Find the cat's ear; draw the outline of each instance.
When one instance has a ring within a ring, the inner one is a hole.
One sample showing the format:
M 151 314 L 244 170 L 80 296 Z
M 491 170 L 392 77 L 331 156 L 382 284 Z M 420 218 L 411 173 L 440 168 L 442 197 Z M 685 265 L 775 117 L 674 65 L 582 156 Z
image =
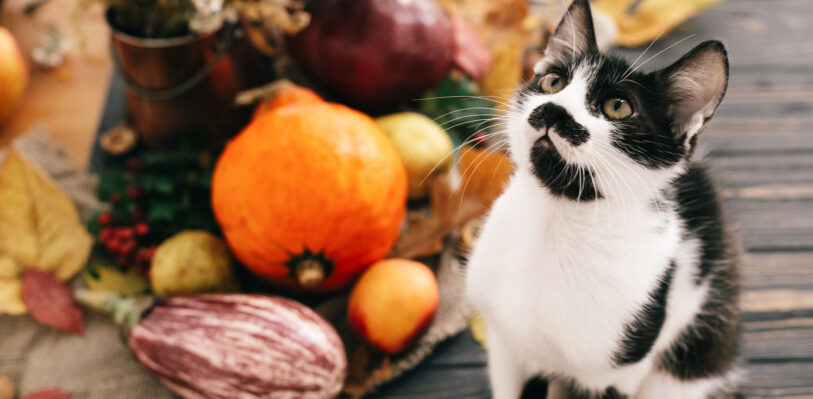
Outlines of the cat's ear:
M 658 72 L 660 83 L 666 96 L 667 111 L 672 119 L 674 133 L 684 135 L 690 139 L 700 132 L 711 117 L 724 96 L 727 88 L 729 71 L 727 54 L 724 45 L 718 41 L 706 41 L 696 47 L 672 65 Z
M 564 61 L 572 59 L 580 55 L 593 52 L 598 52 L 591 11 L 588 0 L 574 0 L 562 18 L 559 24 L 550 38 L 545 53 L 545 58 L 550 57 Z

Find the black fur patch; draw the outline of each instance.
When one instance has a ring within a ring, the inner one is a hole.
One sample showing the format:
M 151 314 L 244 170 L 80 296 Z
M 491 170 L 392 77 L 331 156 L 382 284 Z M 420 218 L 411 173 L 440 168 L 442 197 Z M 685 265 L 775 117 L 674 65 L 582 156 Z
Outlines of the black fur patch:
M 632 104 L 633 114 L 624 120 L 609 120 L 614 126 L 612 137 L 612 144 L 638 163 L 653 169 L 669 167 L 680 161 L 686 154 L 684 143 L 684 136 L 673 134 L 667 112 L 665 93 L 657 89 L 658 85 L 654 74 L 633 73 L 625 77 L 630 65 L 623 59 L 613 56 L 602 56 L 600 60 L 591 61 L 595 77 L 590 83 L 587 93 L 587 106 L 595 115 L 599 115 L 604 102 L 608 99 L 616 97 L 627 99 Z
M 733 242 L 731 234 L 727 231 L 720 201 L 704 168 L 694 165 L 677 181 L 677 201 L 680 215 L 689 231 L 685 239 L 699 239 L 701 243 L 701 257 L 696 274 L 697 282 L 706 282 L 710 285 L 706 301 L 692 323 L 685 328 L 668 350 L 659 355 L 659 367 L 681 379 L 686 380 L 722 375 L 733 369 L 736 353 L 739 315 L 740 271 L 739 247 Z
M 545 398 L 547 393 L 548 388 L 548 384 L 546 380 L 540 377 L 536 377 L 527 381 L 524 386 L 520 399 L 536 399 Z
M 696 277 L 696 283 L 700 284 L 709 274 L 718 262 L 725 259 L 726 254 L 730 249 L 728 233 L 724 230 L 722 206 L 716 194 L 716 190 L 713 182 L 705 169 L 694 164 L 686 173 L 677 180 L 675 184 L 677 195 L 678 214 L 684 222 L 691 236 L 696 237 L 701 242 L 699 267 Z
M 565 197 L 573 200 L 588 201 L 602 198 L 595 185 L 590 171 L 567 162 L 563 159 L 547 136 L 543 136 L 533 147 L 531 151 L 531 161 L 534 174 L 554 195 Z
M 577 123 L 569 113 L 565 109 L 558 105 L 551 103 L 546 103 L 536 108 L 530 115 L 528 121 L 531 126 L 538 130 L 547 130 L 550 135 L 550 129 L 555 130 L 555 134 L 557 134 L 569 142 L 571 145 L 576 146 L 583 144 L 589 137 L 589 133 L 581 124 Z
M 621 347 L 614 356 L 615 365 L 626 365 L 636 363 L 642 359 L 648 354 L 659 335 L 666 317 L 666 306 L 669 289 L 676 266 L 674 259 L 662 276 L 658 285 L 654 291 L 650 293 L 650 300 L 643 307 L 634 318 L 625 328 L 624 336 L 621 342 Z
M 573 383 L 572 383 L 567 386 L 566 398 L 571 399 L 628 399 L 629 397 L 621 393 L 614 387 L 608 387 L 604 392 L 599 391 L 597 392 L 584 389 Z

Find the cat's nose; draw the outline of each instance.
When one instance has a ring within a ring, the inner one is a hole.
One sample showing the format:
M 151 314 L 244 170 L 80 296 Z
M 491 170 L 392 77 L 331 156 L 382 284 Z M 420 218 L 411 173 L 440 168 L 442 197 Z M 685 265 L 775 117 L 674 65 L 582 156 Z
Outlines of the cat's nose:
M 539 106 L 533 110 L 528 119 L 528 123 L 534 128 L 538 130 L 544 129 L 550 127 L 558 121 L 563 119 L 569 116 L 568 112 L 561 106 L 549 102 Z

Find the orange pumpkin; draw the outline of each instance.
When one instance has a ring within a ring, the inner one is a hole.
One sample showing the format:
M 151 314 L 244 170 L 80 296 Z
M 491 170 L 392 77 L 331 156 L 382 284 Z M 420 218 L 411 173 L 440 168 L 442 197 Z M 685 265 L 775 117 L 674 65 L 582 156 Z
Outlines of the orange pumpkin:
M 253 120 L 265 114 L 270 110 L 286 105 L 294 103 L 309 102 L 321 102 L 324 100 L 311 90 L 300 86 L 290 85 L 292 86 L 283 86 L 279 91 L 275 92 L 273 96 L 266 100 L 259 103 L 255 108 L 253 114 Z
M 406 211 L 407 177 L 399 157 L 385 135 L 368 116 L 339 104 L 326 103 L 313 93 L 303 95 L 302 88 L 284 88 L 277 94 L 279 100 L 255 119 L 227 145 L 216 165 L 212 183 L 212 202 L 215 215 L 233 252 L 252 272 L 275 285 L 299 291 L 325 293 L 344 288 L 366 267 L 386 256 L 397 238 Z

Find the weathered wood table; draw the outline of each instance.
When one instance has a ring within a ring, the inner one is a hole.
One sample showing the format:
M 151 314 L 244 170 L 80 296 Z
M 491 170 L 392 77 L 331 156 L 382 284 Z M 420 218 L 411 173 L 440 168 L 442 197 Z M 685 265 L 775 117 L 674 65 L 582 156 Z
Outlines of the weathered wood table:
M 729 210 L 740 229 L 741 238 L 748 253 L 745 269 L 744 314 L 741 337 L 744 368 L 748 373 L 742 392 L 753 398 L 813 398 L 813 22 L 813 0 L 728 0 L 687 23 L 655 44 L 648 54 L 654 54 L 690 34 L 697 35 L 653 59 L 644 69 L 667 65 L 704 39 L 721 39 L 730 51 L 731 79 L 727 96 L 701 140 L 708 151 L 707 157 L 728 200 Z M 467 332 L 439 346 L 436 353 L 418 368 L 380 391 L 377 398 L 490 398 L 485 370 L 485 354 Z M 114 79 L 109 90 L 108 101 L 99 131 L 104 131 L 124 120 L 123 85 Z M 104 162 L 97 148 L 91 164 L 97 166 Z M 634 59 L 642 49 L 621 50 Z

